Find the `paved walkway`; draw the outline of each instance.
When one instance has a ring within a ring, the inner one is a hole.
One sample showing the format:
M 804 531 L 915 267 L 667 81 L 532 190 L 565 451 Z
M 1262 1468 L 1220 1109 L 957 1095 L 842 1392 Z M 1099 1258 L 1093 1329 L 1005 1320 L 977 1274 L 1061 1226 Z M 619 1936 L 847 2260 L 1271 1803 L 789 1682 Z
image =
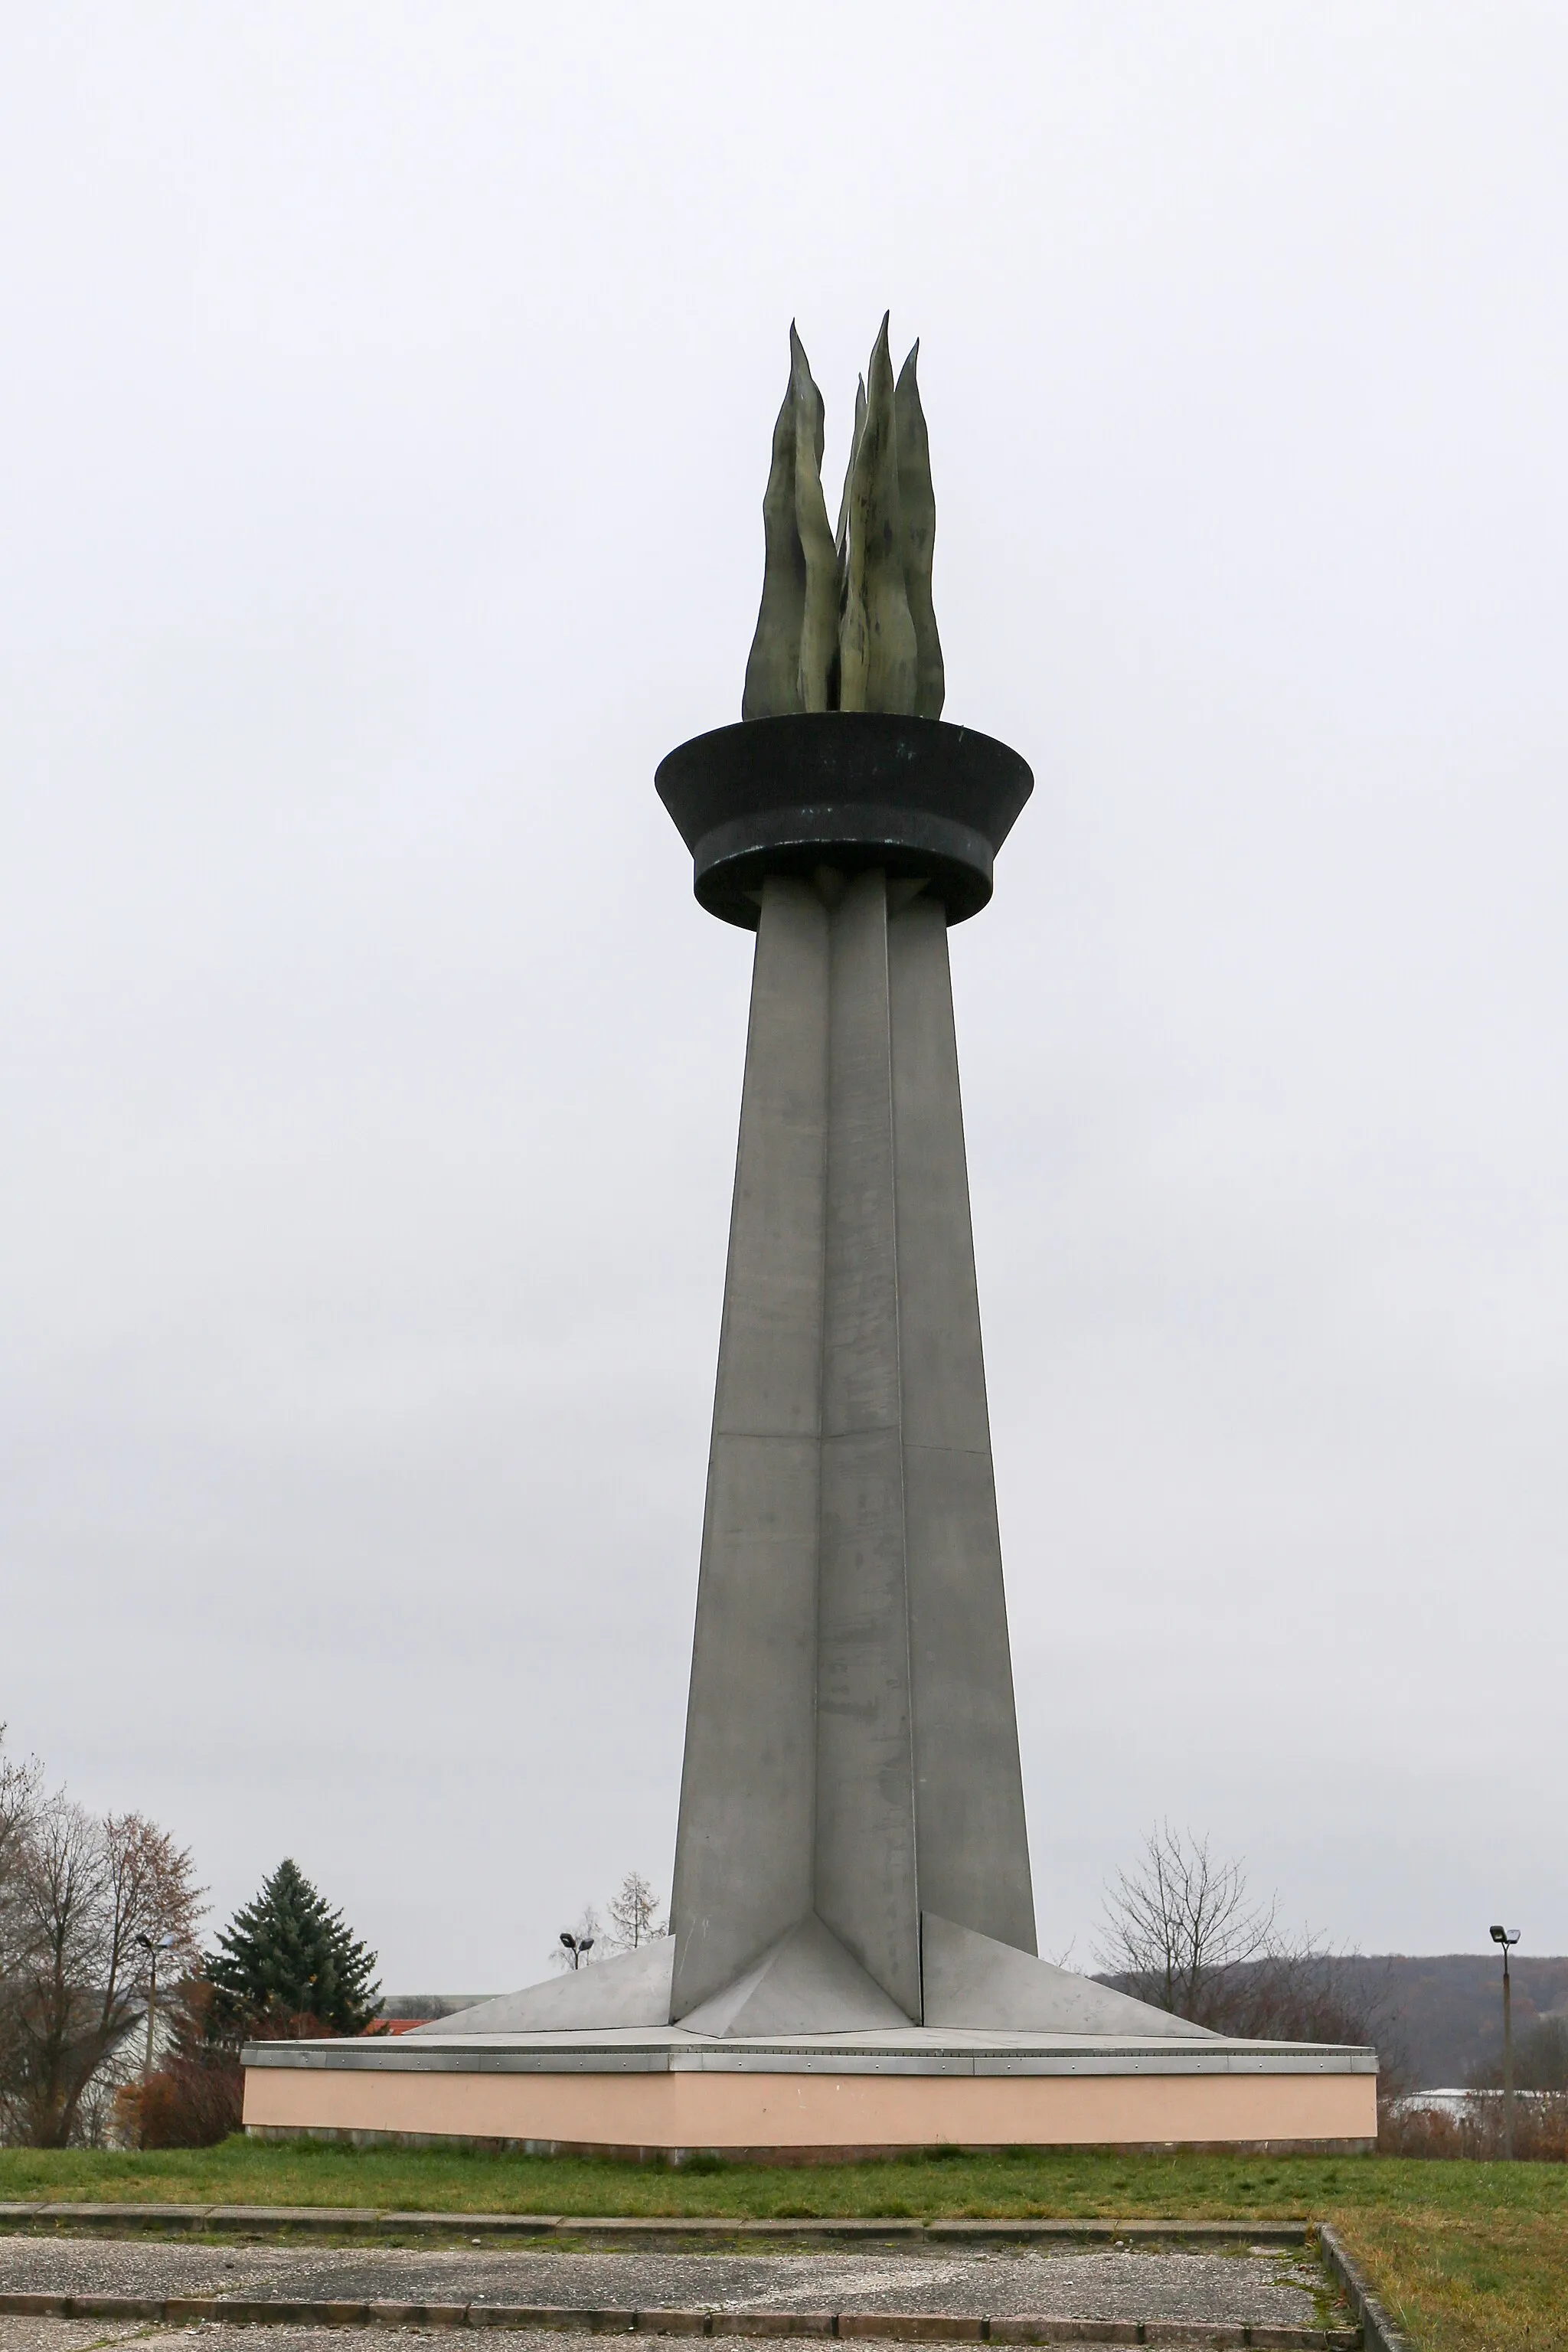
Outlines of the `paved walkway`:
M 722 2313 L 915 2312 L 1127 2321 L 1175 2320 L 1227 2326 L 1321 2326 L 1314 2294 L 1323 2274 L 1306 2252 L 1071 2250 L 953 2252 L 694 2253 L 229 2245 L 38 2237 L 0 2237 L 0 2291 L 165 2296 L 214 2295 L 431 2304 L 476 2302 L 589 2308 L 710 2308 L 720 2340 Z M 148 2332 L 144 2326 L 0 2318 L 0 2352 L 67 2352 Z M 245 2352 L 261 2352 L 273 2329 L 208 2327 L 203 2344 L 233 2336 Z M 286 2343 L 299 2352 L 319 2331 L 289 2328 Z

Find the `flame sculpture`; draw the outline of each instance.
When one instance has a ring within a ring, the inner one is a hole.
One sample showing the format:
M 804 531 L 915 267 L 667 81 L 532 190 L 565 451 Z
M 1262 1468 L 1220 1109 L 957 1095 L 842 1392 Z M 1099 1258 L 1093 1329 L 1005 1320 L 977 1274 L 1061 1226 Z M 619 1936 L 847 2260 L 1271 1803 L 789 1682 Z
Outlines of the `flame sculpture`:
M 825 409 L 803 346 L 792 323 L 790 380 L 773 432 L 770 474 L 763 501 L 764 580 L 757 625 L 747 666 L 742 715 L 744 719 L 837 709 L 939 718 L 944 698 L 943 663 L 931 598 L 935 516 L 927 432 L 917 382 L 918 340 L 894 382 L 886 314 L 857 397 L 854 432 L 836 536 L 830 530 L 821 479 Z

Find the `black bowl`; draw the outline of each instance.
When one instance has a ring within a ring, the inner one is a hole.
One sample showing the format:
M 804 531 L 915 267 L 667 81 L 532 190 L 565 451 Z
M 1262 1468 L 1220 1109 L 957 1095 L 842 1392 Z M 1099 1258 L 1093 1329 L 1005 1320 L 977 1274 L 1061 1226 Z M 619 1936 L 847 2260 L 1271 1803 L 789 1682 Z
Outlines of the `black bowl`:
M 743 721 L 696 737 L 670 752 L 658 768 L 655 785 L 693 856 L 695 897 L 712 915 L 755 929 L 761 885 L 767 876 L 879 867 L 893 876 L 922 878 L 944 902 L 950 925 L 977 913 L 992 898 L 994 859 L 1034 787 L 1030 767 L 1007 746 L 973 730 L 923 719 L 886 714 L 826 712 Z

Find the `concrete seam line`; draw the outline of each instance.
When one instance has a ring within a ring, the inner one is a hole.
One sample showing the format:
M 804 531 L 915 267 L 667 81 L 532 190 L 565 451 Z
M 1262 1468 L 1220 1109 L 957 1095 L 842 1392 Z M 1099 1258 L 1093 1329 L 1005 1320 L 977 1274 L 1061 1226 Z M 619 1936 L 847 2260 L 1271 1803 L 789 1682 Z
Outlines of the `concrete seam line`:
M 1359 2268 L 1332 2227 L 1326 2222 L 1320 2225 L 1319 2242 L 1325 2265 L 1344 2292 L 1363 2329 L 1366 2352 L 1412 2352 L 1412 2347 L 1367 2284 Z

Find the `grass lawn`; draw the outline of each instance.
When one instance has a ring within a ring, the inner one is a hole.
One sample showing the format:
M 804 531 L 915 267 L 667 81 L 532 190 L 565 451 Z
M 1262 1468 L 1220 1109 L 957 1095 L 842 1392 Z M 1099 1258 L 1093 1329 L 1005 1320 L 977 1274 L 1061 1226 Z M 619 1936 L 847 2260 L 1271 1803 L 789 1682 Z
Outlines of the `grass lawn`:
M 1372 2157 L 1121 2156 L 1096 2151 L 915 2158 L 900 2161 L 792 2169 L 728 2166 L 675 2170 L 598 2161 L 234 2140 L 214 2149 L 146 2154 L 0 2149 L 0 2197 L 338 2205 L 400 2209 L 759 2218 L 998 2216 L 1325 2219 L 1334 2222 L 1392 2311 L 1425 2352 L 1568 2352 L 1568 2165 L 1484 2165 Z

